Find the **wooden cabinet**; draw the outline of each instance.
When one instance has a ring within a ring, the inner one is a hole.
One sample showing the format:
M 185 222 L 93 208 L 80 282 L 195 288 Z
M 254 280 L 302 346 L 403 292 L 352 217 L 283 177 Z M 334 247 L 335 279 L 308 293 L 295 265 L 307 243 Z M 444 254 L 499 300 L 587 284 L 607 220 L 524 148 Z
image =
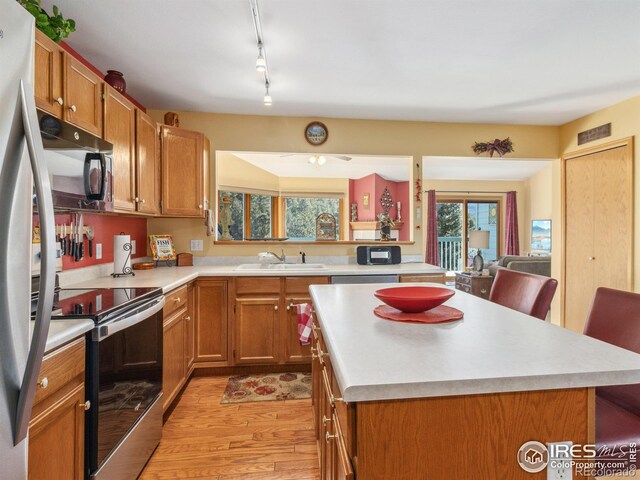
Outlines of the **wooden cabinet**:
M 228 358 L 228 297 L 226 280 L 198 280 L 195 285 L 195 344 L 195 362 L 225 362 Z
M 235 364 L 288 364 L 310 363 L 310 345 L 300 345 L 298 332 L 296 303 L 310 303 L 308 289 L 311 284 L 329 284 L 329 277 L 238 277 L 234 279 L 235 289 L 234 315 L 233 320 L 234 327 L 233 344 L 234 355 L 233 359 Z
M 134 200 L 137 212 L 155 215 L 160 213 L 161 185 L 161 170 L 159 136 L 158 126 L 149 116 L 136 108 L 135 119 L 135 196 Z
M 465 273 L 456 273 L 455 288 L 457 289 L 488 300 L 493 281 L 493 277 L 489 276 L 473 275 Z
M 184 339 L 185 343 L 185 377 L 189 376 L 195 360 L 195 306 L 195 288 L 194 283 L 190 283 L 187 287 L 187 294 L 188 298 L 187 309 L 187 314 L 185 317 L 185 335 Z
M 37 107 L 59 118 L 62 118 L 63 99 L 62 74 L 63 53 L 60 47 L 52 40 L 36 28 L 35 41 L 35 73 L 34 86 L 35 102 Z
M 162 214 L 170 216 L 193 217 L 204 217 L 204 209 L 208 208 L 205 196 L 205 163 L 204 134 L 164 125 L 161 127 L 162 151 Z
M 282 338 L 281 345 L 283 346 L 282 357 L 284 363 L 308 363 L 311 358 L 310 345 L 301 345 L 299 339 L 297 315 L 297 311 L 296 304 L 311 303 L 309 291 L 309 286 L 313 284 L 329 284 L 329 277 L 286 277 L 284 286 L 285 294 L 284 298 L 285 304 L 285 309 L 283 313 L 281 326 Z
M 235 305 L 234 358 L 236 364 L 278 363 L 280 357 L 278 348 L 279 340 L 279 330 L 278 325 L 280 300 L 279 296 L 270 296 L 266 297 L 259 297 L 237 298 Z
M 40 31 L 36 30 L 35 41 L 35 71 L 34 92 L 37 107 L 80 128 L 101 137 L 103 130 L 103 89 L 104 83 L 102 79 L 78 60 L 66 52 L 59 46 Z
M 444 274 L 414 274 L 410 275 L 399 275 L 399 283 L 438 283 L 445 284 L 446 279 Z
M 84 427 L 85 411 L 90 405 L 85 403 L 84 382 L 85 358 L 85 341 L 83 337 L 45 355 L 38 380 L 39 384 L 35 399 L 29 427 L 29 439 L 28 470 L 30 479 L 55 479 L 66 480 L 73 479 L 82 480 L 84 476 Z
M 351 459 L 355 454 L 355 406 L 342 401 L 340 390 L 334 377 L 329 354 L 326 350 L 320 331 L 314 322 L 313 343 L 312 384 L 314 390 L 312 396 L 316 436 L 320 461 L 320 479 L 325 480 L 353 480 L 354 474 Z
M 63 84 L 64 99 L 63 116 L 64 120 L 98 136 L 102 136 L 103 106 L 102 98 L 104 81 L 81 62 L 65 52 L 63 56 L 64 71 Z
M 114 208 L 120 211 L 131 212 L 136 210 L 136 204 L 134 200 L 136 193 L 135 189 L 136 185 L 135 180 L 136 171 L 135 158 L 135 109 L 134 105 L 110 86 L 106 86 L 104 116 L 104 139 L 113 144 L 113 186 Z
M 184 361 L 185 363 L 184 346 L 184 330 L 185 320 L 184 320 L 186 309 L 181 309 L 173 314 L 163 322 L 163 330 L 163 410 L 166 410 L 176 397 L 184 383 L 185 376 Z

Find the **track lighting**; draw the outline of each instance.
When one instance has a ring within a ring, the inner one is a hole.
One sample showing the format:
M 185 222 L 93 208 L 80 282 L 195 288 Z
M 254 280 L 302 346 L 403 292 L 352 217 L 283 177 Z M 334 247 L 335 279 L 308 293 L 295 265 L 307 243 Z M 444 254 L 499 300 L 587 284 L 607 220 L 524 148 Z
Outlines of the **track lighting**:
M 270 84 L 266 83 L 266 89 L 264 99 L 264 105 L 267 106 L 271 106 L 273 102 L 272 99 L 272 98 L 269 92 L 269 85 Z
M 256 70 L 261 73 L 264 73 L 266 70 L 266 62 L 265 58 L 263 54 L 262 46 L 263 45 L 259 44 L 259 53 L 258 57 L 256 61 Z

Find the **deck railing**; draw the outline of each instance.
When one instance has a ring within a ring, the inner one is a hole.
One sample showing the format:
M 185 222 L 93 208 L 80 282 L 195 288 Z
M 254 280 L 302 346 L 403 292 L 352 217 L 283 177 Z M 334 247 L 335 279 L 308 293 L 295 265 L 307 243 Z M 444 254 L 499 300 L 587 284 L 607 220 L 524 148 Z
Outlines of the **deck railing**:
M 439 266 L 449 271 L 461 271 L 463 267 L 462 264 L 463 255 L 462 246 L 462 237 L 438 237 Z

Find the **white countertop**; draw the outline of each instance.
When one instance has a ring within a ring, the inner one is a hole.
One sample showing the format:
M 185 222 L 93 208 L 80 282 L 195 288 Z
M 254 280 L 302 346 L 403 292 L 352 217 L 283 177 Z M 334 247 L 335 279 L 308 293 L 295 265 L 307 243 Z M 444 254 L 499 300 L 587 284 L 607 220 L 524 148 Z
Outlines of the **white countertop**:
M 621 384 L 640 383 L 640 355 L 570 331 L 460 291 L 445 303 L 464 312 L 464 320 L 440 324 L 411 324 L 383 320 L 374 315 L 373 308 L 382 303 L 372 295 L 379 288 L 399 285 L 314 285 L 310 289 L 317 315 L 343 398 L 347 401 L 364 401 L 585 387 Z
M 327 269 L 297 270 L 286 271 L 272 270 L 238 270 L 236 266 L 204 266 L 182 267 L 160 267 L 149 270 L 141 270 L 135 271 L 135 276 L 114 278 L 110 276 L 88 279 L 81 282 L 63 286 L 66 288 L 117 288 L 160 287 L 166 293 L 198 277 L 209 276 L 231 277 L 236 276 L 319 276 L 372 275 L 395 274 L 403 275 L 420 274 L 437 274 L 445 272 L 442 268 L 424 263 L 405 263 L 403 264 L 377 266 L 345 265 L 327 265 Z
M 59 320 L 52 320 L 50 323 L 49 331 L 45 348 L 46 353 L 84 334 L 94 328 L 94 321 L 90 319 L 61 319 Z M 35 322 L 30 320 L 30 339 L 32 335 Z

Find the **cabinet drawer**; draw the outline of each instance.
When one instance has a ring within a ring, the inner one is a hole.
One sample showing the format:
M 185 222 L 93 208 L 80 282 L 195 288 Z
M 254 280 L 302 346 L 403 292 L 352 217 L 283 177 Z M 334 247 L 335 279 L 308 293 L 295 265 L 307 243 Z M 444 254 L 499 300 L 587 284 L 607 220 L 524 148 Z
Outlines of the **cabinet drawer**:
M 51 396 L 73 380 L 77 376 L 80 384 L 84 382 L 85 362 L 85 343 L 84 336 L 70 344 L 54 351 L 44 357 L 38 379 L 38 384 L 34 400 L 34 405 Z
M 309 296 L 309 286 L 315 284 L 329 284 L 329 278 L 320 276 L 318 277 L 287 277 L 285 280 L 285 292 L 288 294 L 305 294 L 305 296 Z
M 467 293 L 470 293 L 471 291 L 471 287 L 467 285 L 461 284 L 456 284 L 456 289 L 461 290 Z
M 456 277 L 456 284 L 472 285 L 471 284 L 471 277 L 458 275 Z
M 173 313 L 187 304 L 188 294 L 187 289 L 186 285 L 177 289 L 165 295 L 165 305 L 163 309 L 163 314 L 165 318 Z
M 235 279 L 236 291 L 237 295 L 271 293 L 280 294 L 280 277 L 239 277 Z
M 438 283 L 445 284 L 445 278 L 444 274 L 421 274 L 419 275 L 401 275 L 399 278 L 400 283 L 410 283 L 408 282 L 416 283 L 420 283 L 424 282 L 431 283 Z

